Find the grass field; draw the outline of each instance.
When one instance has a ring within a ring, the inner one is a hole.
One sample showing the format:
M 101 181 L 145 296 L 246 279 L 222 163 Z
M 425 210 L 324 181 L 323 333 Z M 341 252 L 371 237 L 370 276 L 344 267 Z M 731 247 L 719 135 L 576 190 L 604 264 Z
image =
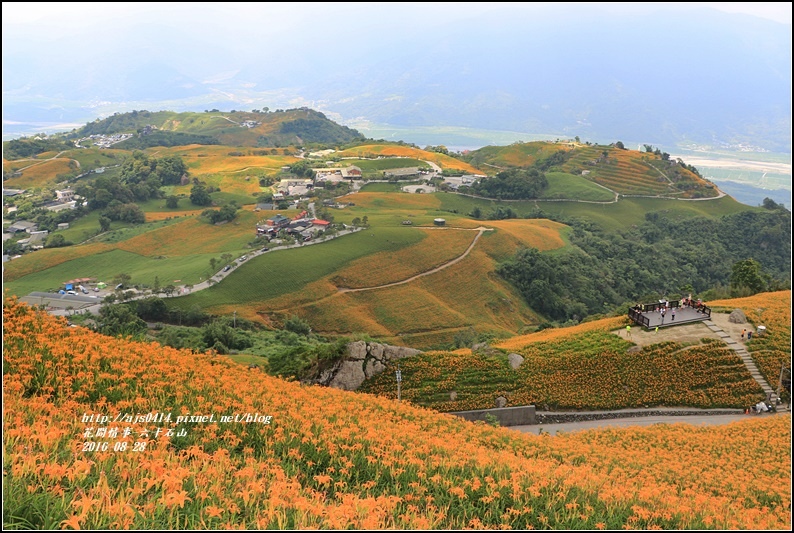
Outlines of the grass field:
M 614 195 L 607 190 L 580 176 L 576 176 L 562 172 L 548 172 L 546 176 L 549 184 L 548 188 L 543 191 L 541 198 L 546 199 L 571 199 L 591 201 L 610 201 L 614 199 Z
M 490 168 L 482 163 L 486 162 L 497 167 L 529 167 L 533 165 L 539 160 L 544 159 L 559 151 L 570 151 L 574 146 L 570 143 L 529 142 L 525 143 L 514 143 L 507 146 L 487 146 L 477 150 L 473 156 L 472 163 L 483 168 Z
M 203 308 L 211 308 L 218 305 L 237 304 L 241 306 L 260 302 L 286 294 L 299 291 L 306 285 L 338 270 L 353 260 L 381 251 L 395 251 L 422 240 L 422 233 L 409 228 L 373 228 L 324 243 L 285 251 L 278 251 L 254 258 L 237 268 L 235 273 L 221 283 L 201 292 L 171 300 L 175 304 L 186 309 L 196 304 Z
M 471 198 L 451 193 L 437 193 L 432 195 L 440 200 L 440 209 L 462 214 L 470 213 L 474 207 L 479 206 L 485 214 L 499 206 L 510 207 L 522 217 L 538 210 L 556 217 L 579 217 L 591 220 L 606 230 L 611 231 L 634 224 L 641 224 L 645 219 L 646 212 L 664 211 L 679 217 L 690 217 L 699 216 L 716 217 L 741 212 L 749 208 L 728 196 L 719 199 L 702 201 L 695 201 L 643 198 L 622 198 L 617 203 L 601 205 L 575 202 L 549 202 L 537 201 L 501 202 Z
M 461 255 L 471 243 L 477 233 L 473 231 L 418 229 L 414 230 L 422 233 L 426 236 L 414 245 L 395 251 L 381 252 L 356 260 L 332 276 L 331 281 L 338 287 L 352 288 L 371 287 L 403 280 L 441 265 Z
M 431 161 L 437 164 L 443 169 L 450 169 L 461 170 L 468 173 L 477 174 L 483 173 L 482 171 L 467 163 L 437 152 L 429 152 L 416 148 L 392 144 L 377 145 L 376 144 L 358 146 L 333 154 L 342 157 L 353 157 L 374 158 L 380 156 L 403 157 L 413 158 L 422 161 Z
M 180 279 L 179 284 L 196 284 L 211 273 L 209 259 L 218 255 L 209 253 L 184 256 L 172 256 L 162 259 L 158 259 L 119 249 L 115 249 L 61 262 L 45 270 L 34 272 L 16 280 L 6 282 L 5 286 L 11 294 L 22 296 L 34 291 L 48 291 L 60 288 L 66 280 L 82 277 L 94 278 L 107 283 L 117 274 L 126 273 L 132 276 L 131 284 L 145 284 L 152 287 L 157 276 L 164 285 Z
M 4 186 L 11 188 L 29 189 L 43 187 L 47 185 L 53 185 L 62 180 L 57 176 L 72 173 L 73 169 L 70 165 L 70 160 L 65 158 L 60 158 L 41 162 L 36 162 L 28 161 L 21 172 L 21 176 L 8 179 L 4 181 Z

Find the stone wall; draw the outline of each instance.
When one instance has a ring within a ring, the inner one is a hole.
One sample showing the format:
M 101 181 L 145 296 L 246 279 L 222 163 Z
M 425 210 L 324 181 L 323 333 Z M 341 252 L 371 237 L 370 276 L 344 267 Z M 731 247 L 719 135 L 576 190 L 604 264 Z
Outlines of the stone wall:
M 474 410 L 448 413 L 465 419 L 471 421 L 486 421 L 486 415 L 490 414 L 496 418 L 501 426 L 507 426 L 532 425 L 536 424 L 536 413 L 534 405 L 525 406 L 507 407 L 481 410 Z

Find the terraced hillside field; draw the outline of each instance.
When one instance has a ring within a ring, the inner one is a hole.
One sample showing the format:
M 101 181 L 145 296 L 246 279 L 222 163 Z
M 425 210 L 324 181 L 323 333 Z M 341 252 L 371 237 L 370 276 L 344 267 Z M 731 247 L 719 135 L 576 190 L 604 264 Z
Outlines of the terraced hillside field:
M 627 195 L 667 196 L 681 198 L 716 197 L 718 193 L 714 186 L 686 169 L 677 165 L 671 166 L 669 162 L 662 161 L 660 157 L 637 151 L 620 149 L 609 146 L 583 146 L 576 149 L 562 167 L 566 172 L 577 174 L 588 171 L 588 178 L 616 192 Z
M 717 311 L 722 310 L 728 312 L 738 308 L 744 311 L 749 321 L 748 330 L 752 330 L 762 325 L 766 327 L 766 334 L 762 336 L 757 335 L 745 344 L 747 348 L 767 382 L 774 388 L 778 387 L 782 369 L 788 369 L 788 377 L 791 377 L 791 290 L 771 293 L 761 293 L 750 297 L 709 302 L 710 306 Z
M 721 341 L 706 338 L 694 346 L 668 342 L 647 346 L 635 353 L 626 352 L 633 344 L 611 333 L 616 321 L 607 319 L 571 331 L 569 335 L 554 335 L 546 340 L 524 341 L 503 343 L 525 359 L 519 368 L 512 369 L 505 354 L 486 355 L 465 350 L 453 352 L 428 352 L 399 362 L 403 377 L 401 397 L 410 402 L 444 411 L 491 408 L 498 396 L 506 397 L 508 406 L 527 405 L 547 405 L 555 409 L 614 409 L 649 406 L 729 407 L 744 408 L 763 399 L 764 393 L 738 356 Z M 396 395 L 393 384 L 394 366 L 363 384 L 360 390 L 392 397 Z
M 554 437 L 530 435 L 470 422 L 385 398 L 287 382 L 252 371 L 225 358 L 106 337 L 8 301 L 4 303 L 4 523 L 7 528 L 158 529 L 574 529 L 717 529 L 788 530 L 791 520 L 791 416 L 752 417 L 725 426 L 657 425 L 646 428 L 592 430 Z M 171 422 L 93 423 L 83 417 L 88 413 L 114 418 L 121 413 L 171 413 Z M 187 413 L 214 418 L 191 423 L 176 420 Z M 233 422 L 219 422 L 220 416 L 229 416 Z

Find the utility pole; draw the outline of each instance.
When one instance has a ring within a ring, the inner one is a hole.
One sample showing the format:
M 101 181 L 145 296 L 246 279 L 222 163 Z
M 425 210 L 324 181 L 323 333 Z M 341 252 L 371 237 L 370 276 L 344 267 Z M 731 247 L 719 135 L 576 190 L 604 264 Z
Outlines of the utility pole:
M 233 326 L 236 330 L 236 310 L 234 310 L 233 315 Z
M 402 401 L 401 400 L 401 382 L 402 380 L 401 371 L 399 368 L 399 364 L 396 373 L 397 386 L 398 396 L 398 402 Z

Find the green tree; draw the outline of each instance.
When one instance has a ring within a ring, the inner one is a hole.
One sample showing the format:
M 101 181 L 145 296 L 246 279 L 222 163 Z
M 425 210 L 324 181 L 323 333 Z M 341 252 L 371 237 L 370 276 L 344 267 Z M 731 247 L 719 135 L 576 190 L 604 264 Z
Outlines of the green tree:
M 146 323 L 135 314 L 128 304 L 119 304 L 117 305 L 109 305 L 103 306 L 100 310 L 98 320 L 98 332 L 108 335 L 114 335 L 139 337 L 143 335 L 147 328 Z
M 126 273 L 120 273 L 113 277 L 113 282 L 117 285 L 121 284 L 123 288 L 129 285 L 132 279 L 130 275 Z
M 100 216 L 99 218 L 100 230 L 101 232 L 105 232 L 109 231 L 111 223 L 111 219 L 105 216 Z
M 299 317 L 295 316 L 292 316 L 286 320 L 284 324 L 284 329 L 291 332 L 301 335 L 307 336 L 311 333 L 311 329 L 308 323 Z
M 207 189 L 203 184 L 200 183 L 195 185 L 191 188 L 190 199 L 191 203 L 195 205 L 205 206 L 211 205 L 212 199 Z
M 65 237 L 61 234 L 55 234 L 50 236 L 45 243 L 45 248 L 54 248 L 67 246 L 73 243 L 66 241 Z
M 743 287 L 749 289 L 753 294 L 764 291 L 768 284 L 768 276 L 764 275 L 760 262 L 750 258 L 734 263 L 732 268 L 730 281 L 732 288 L 737 289 Z
M 179 198 L 175 195 L 171 195 L 166 198 L 166 206 L 167 208 L 174 209 L 178 207 L 178 202 Z

